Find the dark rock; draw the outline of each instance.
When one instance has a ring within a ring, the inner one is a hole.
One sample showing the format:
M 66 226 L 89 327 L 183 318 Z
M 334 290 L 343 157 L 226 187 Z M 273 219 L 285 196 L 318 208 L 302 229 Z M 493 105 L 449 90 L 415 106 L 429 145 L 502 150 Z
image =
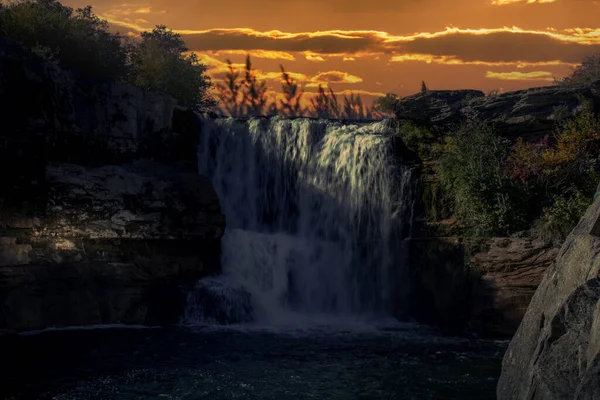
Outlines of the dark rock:
M 499 134 L 512 139 L 522 137 L 526 140 L 537 140 L 555 132 L 559 121 L 572 117 L 579 113 L 582 109 L 580 97 L 591 102 L 594 109 L 600 113 L 600 80 L 594 84 L 586 87 L 574 88 L 568 88 L 560 86 L 552 86 L 533 88 L 505 93 L 471 100 L 460 112 L 466 117 L 473 117 L 478 116 L 493 123 Z
M 484 93 L 478 90 L 430 90 L 402 98 L 395 113 L 397 118 L 403 120 L 409 120 L 422 125 L 430 125 L 448 128 L 452 125 L 460 122 L 462 117 L 459 113 L 459 111 L 469 99 L 485 97 Z
M 475 270 L 480 277 L 473 285 L 471 316 L 471 328 L 485 335 L 509 337 L 515 333 L 538 286 L 547 268 L 554 260 L 558 252 L 558 248 L 540 241 L 529 238 L 493 238 L 486 245 L 486 249 L 474 254 L 470 261 L 471 268 Z
M 188 303 L 191 312 L 198 321 L 222 324 L 234 324 L 246 322 L 251 322 L 253 319 L 253 309 L 251 296 L 249 292 L 242 288 L 229 286 L 222 281 L 214 279 L 205 279 L 198 282 L 195 287 L 190 293 L 188 299 Z
M 226 226 L 218 198 L 210 182 L 197 174 L 196 145 L 200 131 L 200 120 L 194 112 L 178 107 L 171 97 L 116 82 L 97 82 L 84 79 L 44 61 L 8 39 L 0 36 L 0 183 L 0 330 L 17 331 L 77 325 L 120 323 L 133 324 L 174 322 L 183 310 L 180 286 L 219 272 L 220 240 Z
M 598 377 L 600 361 L 600 330 L 598 305 L 600 301 L 600 229 L 600 197 L 598 192 L 593 203 L 563 245 L 555 261 L 547 270 L 528 308 L 525 316 L 504 357 L 501 376 L 497 388 L 498 399 L 545 399 L 592 399 L 600 396 L 600 381 Z
M 600 80 L 594 84 L 582 87 L 568 88 L 560 86 L 539 87 L 487 96 L 480 91 L 468 90 L 444 91 L 428 91 L 403 98 L 396 112 L 396 118 L 413 121 L 418 124 L 429 126 L 434 132 L 445 134 L 466 119 L 477 118 L 491 122 L 499 134 L 512 139 L 521 137 L 529 141 L 538 140 L 555 132 L 558 122 L 565 118 L 572 117 L 582 110 L 580 98 L 590 102 L 596 113 L 600 113 Z
M 484 238 L 434 237 L 430 238 L 411 239 L 409 248 L 411 271 L 409 290 L 410 294 L 404 303 L 410 304 L 409 314 L 419 321 L 452 330 L 471 330 L 488 337 L 509 337 L 513 335 L 522 319 L 529 303 L 545 271 L 556 256 L 559 249 L 530 238 Z

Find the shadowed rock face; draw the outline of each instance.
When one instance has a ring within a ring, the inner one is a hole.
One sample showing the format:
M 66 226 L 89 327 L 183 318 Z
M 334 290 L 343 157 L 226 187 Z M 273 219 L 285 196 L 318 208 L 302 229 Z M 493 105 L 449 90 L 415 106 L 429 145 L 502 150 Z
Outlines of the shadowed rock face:
M 600 202 L 599 190 L 593 203 L 563 245 L 555 262 L 549 267 L 530 304 L 525 316 L 506 353 L 497 390 L 498 400 L 530 399 L 594 399 L 600 397 L 600 315 L 599 311 L 600 299 Z
M 410 264 L 412 269 L 410 286 L 411 312 L 419 321 L 459 331 L 466 329 L 491 337 L 511 337 L 518 327 L 530 301 L 546 270 L 556 256 L 558 248 L 530 238 L 482 238 L 432 237 L 411 239 L 410 252 Z
M 89 82 L 46 63 L 4 38 L 0 38 L 0 274 L 0 330 L 20 331 L 64 326 L 113 323 L 150 324 L 175 322 L 185 299 L 179 286 L 219 271 L 220 240 L 226 226 L 219 200 L 210 182 L 197 174 L 196 147 L 201 123 L 193 112 L 177 107 L 170 97 L 114 82 Z

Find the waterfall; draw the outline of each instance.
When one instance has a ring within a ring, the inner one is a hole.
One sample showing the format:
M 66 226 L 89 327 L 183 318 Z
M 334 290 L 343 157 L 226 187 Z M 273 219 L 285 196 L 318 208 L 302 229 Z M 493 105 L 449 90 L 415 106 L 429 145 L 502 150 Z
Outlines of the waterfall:
M 222 277 L 200 281 L 189 294 L 185 321 L 212 320 L 219 322 L 268 321 L 290 315 L 308 314 L 389 316 L 394 306 L 394 290 L 401 267 L 401 240 L 409 235 L 412 218 L 412 169 L 399 163 L 398 143 L 387 121 L 347 124 L 325 120 L 271 118 L 242 119 L 224 118 L 203 120 L 198 153 L 199 173 L 209 177 L 218 193 L 228 223 L 222 246 Z

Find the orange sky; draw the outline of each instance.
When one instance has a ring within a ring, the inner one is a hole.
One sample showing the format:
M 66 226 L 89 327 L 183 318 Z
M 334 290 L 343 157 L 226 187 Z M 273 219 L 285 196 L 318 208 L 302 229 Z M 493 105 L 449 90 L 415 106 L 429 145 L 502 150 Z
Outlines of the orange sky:
M 487 91 L 498 89 L 504 91 L 551 84 L 553 76 L 563 77 L 587 55 L 600 52 L 600 0 L 281 0 L 255 0 L 250 3 L 244 0 L 153 0 L 125 3 L 121 0 L 63 0 L 64 5 L 80 7 L 91 3 L 96 13 L 110 22 L 123 33 L 133 33 L 161 24 L 181 33 L 191 49 L 199 53 L 210 69 L 209 73 L 216 81 L 223 75 L 226 57 L 241 65 L 247 52 L 251 54 L 254 65 L 268 81 L 272 90 L 279 90 L 279 64 L 305 82 L 307 91 L 315 91 L 318 84 L 328 84 L 337 92 L 352 91 L 364 94 L 370 100 L 389 91 L 402 96 L 419 91 L 421 79 L 432 89 L 472 88 Z

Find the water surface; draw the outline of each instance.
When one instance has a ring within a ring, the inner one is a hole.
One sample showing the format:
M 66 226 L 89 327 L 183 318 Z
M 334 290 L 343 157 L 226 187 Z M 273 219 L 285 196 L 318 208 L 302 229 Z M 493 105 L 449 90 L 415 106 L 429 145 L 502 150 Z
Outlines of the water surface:
M 448 399 L 494 399 L 501 358 L 507 343 L 503 342 L 440 336 L 428 329 L 408 324 L 391 327 L 357 326 L 318 327 L 304 330 L 280 330 L 240 327 L 219 328 L 211 327 L 179 328 L 115 329 L 51 331 L 34 335 L 22 336 L 1 344 L 2 357 L 0 398 L 25 399 L 87 400 L 195 399 Z

